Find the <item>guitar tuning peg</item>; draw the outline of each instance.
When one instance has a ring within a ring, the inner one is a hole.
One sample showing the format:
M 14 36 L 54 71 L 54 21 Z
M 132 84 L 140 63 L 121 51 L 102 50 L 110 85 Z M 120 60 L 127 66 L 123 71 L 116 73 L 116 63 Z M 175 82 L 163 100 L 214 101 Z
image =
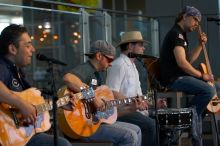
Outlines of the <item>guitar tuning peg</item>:
M 81 86 L 80 89 L 81 91 L 85 90 L 85 87 Z

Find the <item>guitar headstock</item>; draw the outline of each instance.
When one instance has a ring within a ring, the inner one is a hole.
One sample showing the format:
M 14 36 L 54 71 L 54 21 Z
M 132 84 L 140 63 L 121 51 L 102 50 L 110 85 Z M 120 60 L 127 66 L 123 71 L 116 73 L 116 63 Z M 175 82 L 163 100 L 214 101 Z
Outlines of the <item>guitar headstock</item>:
M 150 89 L 151 90 L 148 90 L 146 94 L 142 97 L 143 100 L 147 100 L 149 104 L 153 105 L 151 104 L 153 104 L 154 92 L 154 91 Z
M 145 95 L 149 98 L 153 98 L 154 96 L 154 90 L 150 89 L 146 92 L 148 93 Z
M 81 100 L 85 100 L 89 102 L 91 102 L 95 96 L 94 90 L 91 88 L 90 88 L 87 86 L 80 87 L 80 92 L 76 93 L 74 93 L 71 91 L 65 86 L 64 86 L 58 90 L 57 94 L 59 98 L 57 101 L 57 103 L 58 107 L 63 106 L 67 104 L 68 104 L 71 99 L 71 98 L 75 100 L 76 101 Z

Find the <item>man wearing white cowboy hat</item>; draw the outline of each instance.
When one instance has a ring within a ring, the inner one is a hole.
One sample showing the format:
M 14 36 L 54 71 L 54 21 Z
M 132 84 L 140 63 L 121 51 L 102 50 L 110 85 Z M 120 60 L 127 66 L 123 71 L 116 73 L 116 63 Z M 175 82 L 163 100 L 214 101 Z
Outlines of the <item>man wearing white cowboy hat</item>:
M 120 47 L 120 45 L 132 42 L 136 43 L 134 42 L 150 43 L 148 41 L 144 40 L 143 39 L 142 35 L 140 31 L 132 31 L 128 32 L 125 32 L 122 34 L 121 41 L 117 46 L 118 47 Z
M 106 84 L 111 88 L 113 92 L 115 97 L 122 98 L 133 97 L 137 97 L 142 96 L 142 93 L 139 78 L 139 74 L 135 65 L 135 58 L 129 58 L 128 55 L 130 52 L 138 54 L 143 54 L 145 49 L 144 47 L 144 43 L 149 43 L 142 38 L 141 32 L 137 31 L 130 31 L 123 34 L 121 38 L 121 42 L 116 46 L 121 48 L 121 52 L 120 56 L 112 63 L 112 67 L 108 69 L 107 73 Z M 137 125 L 141 128 L 142 132 L 142 146 L 152 146 L 156 145 L 156 141 L 155 122 L 154 120 L 144 115 L 137 111 L 137 108 L 140 112 L 145 110 L 145 112 L 148 107 L 148 103 L 138 97 L 135 102 L 135 106 L 133 105 L 129 106 L 127 105 L 119 109 L 119 116 L 118 121 L 125 121 Z

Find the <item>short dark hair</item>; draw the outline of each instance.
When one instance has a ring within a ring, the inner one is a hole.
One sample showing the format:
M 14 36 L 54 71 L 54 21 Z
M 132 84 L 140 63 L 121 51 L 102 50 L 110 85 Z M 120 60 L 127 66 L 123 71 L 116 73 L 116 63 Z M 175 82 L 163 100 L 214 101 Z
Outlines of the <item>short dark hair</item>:
M 0 55 L 6 55 L 8 52 L 8 46 L 11 44 L 15 45 L 15 47 L 19 48 L 19 40 L 20 36 L 24 33 L 27 33 L 27 29 L 24 26 L 15 24 L 12 24 L 8 26 L 3 29 L 0 36 Z
M 176 23 L 180 22 L 183 18 L 183 16 L 186 12 L 186 7 L 184 7 L 180 13 L 178 15 L 175 20 L 175 24 Z
M 138 43 L 139 42 L 129 42 L 127 43 L 121 44 L 120 47 L 121 52 L 123 52 L 129 49 L 128 48 L 129 43 L 130 43 L 134 45 Z
M 89 59 L 94 59 L 96 55 L 96 53 L 94 54 L 87 55 Z

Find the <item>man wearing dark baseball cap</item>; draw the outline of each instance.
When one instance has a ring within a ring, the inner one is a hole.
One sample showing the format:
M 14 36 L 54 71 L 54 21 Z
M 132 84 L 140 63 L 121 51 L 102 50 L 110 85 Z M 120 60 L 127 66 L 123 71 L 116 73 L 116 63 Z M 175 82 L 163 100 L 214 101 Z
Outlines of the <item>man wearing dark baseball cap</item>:
M 89 53 L 84 54 L 89 57 L 92 56 L 98 52 L 99 52 L 109 58 L 113 60 L 115 56 L 115 47 L 111 45 L 111 44 L 106 41 L 100 40 L 98 40 L 94 42 L 91 46 L 91 49 L 90 47 Z
M 213 75 L 209 73 L 206 73 L 198 69 L 193 66 L 193 62 L 197 60 L 207 40 L 206 34 L 199 29 L 198 30 L 198 43 L 197 47 L 193 49 L 189 49 L 188 44 L 187 33 L 196 30 L 199 26 L 200 21 L 201 23 L 201 14 L 199 10 L 192 6 L 186 6 L 182 10 L 177 17 L 174 25 L 165 37 L 160 52 L 160 75 L 161 83 L 165 86 L 174 90 L 182 91 L 191 95 L 193 95 L 190 104 L 186 107 L 195 107 L 196 112 L 194 112 L 198 114 L 199 120 L 204 114 L 205 110 L 210 101 L 215 95 L 215 89 L 206 82 L 213 82 Z M 199 130 L 197 131 L 192 128 L 192 140 L 194 146 L 202 146 L 201 131 L 202 126 L 195 129 Z M 191 122 L 196 123 L 192 127 L 196 126 L 200 126 L 201 124 L 197 122 Z M 220 84 L 215 84 L 216 89 Z
M 93 87 L 95 86 L 100 89 L 98 86 L 105 84 L 105 81 L 101 74 L 103 70 L 104 71 L 109 67 L 114 59 L 115 55 L 115 47 L 112 46 L 109 42 L 102 40 L 98 40 L 91 44 L 91 47 L 89 51 L 89 52 L 84 55 L 89 56 L 89 60 L 83 64 L 79 65 L 64 75 L 64 81 L 67 85 L 68 89 L 74 92 L 79 92 L 81 88 L 77 86 L 74 79 L 75 77 L 73 76 L 77 76 L 84 83 Z M 89 141 L 89 140 L 94 141 L 104 141 L 102 140 L 111 141 L 114 145 L 121 146 L 140 146 L 141 142 L 141 131 L 139 127 L 135 125 L 123 122 L 116 122 L 112 124 L 101 124 L 97 131 L 91 136 L 84 139 L 84 140 Z M 94 97 L 93 102 L 95 106 L 98 110 L 104 110 L 105 112 L 105 105 L 104 100 L 106 100 L 99 97 L 98 98 Z M 108 93 L 102 93 L 105 94 L 110 94 Z M 115 113 L 117 114 L 117 112 L 113 111 Z M 109 97 L 104 97 L 107 98 Z

